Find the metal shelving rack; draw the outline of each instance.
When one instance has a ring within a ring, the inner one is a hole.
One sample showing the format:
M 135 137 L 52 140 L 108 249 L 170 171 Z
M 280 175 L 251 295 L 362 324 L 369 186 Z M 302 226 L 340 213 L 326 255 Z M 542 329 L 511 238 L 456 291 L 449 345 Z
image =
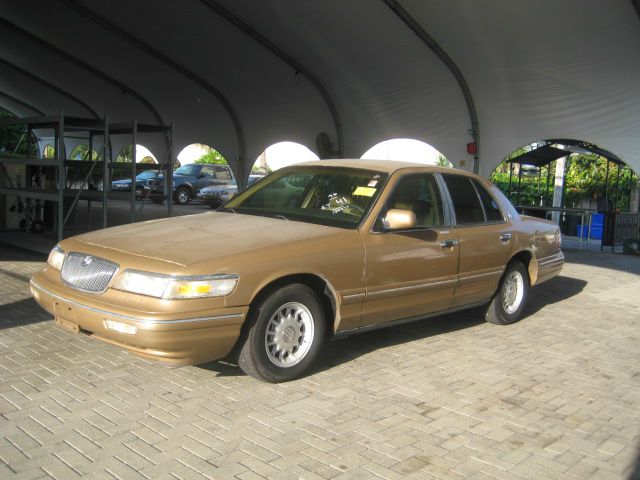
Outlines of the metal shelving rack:
M 12 118 L 0 119 L 0 128 L 7 125 L 24 124 L 27 128 L 28 151 L 30 151 L 31 134 L 33 130 L 44 129 L 54 129 L 55 141 L 56 159 L 46 159 L 0 155 L 0 167 L 6 172 L 5 164 L 56 167 L 56 189 L 45 189 L 42 181 L 42 188 L 29 188 L 13 185 L 9 176 L 10 187 L 0 187 L 0 194 L 17 196 L 32 199 L 38 199 L 57 203 L 56 227 L 58 240 L 64 239 L 64 225 L 80 199 L 102 202 L 102 228 L 108 227 L 108 206 L 109 198 L 123 198 L 109 193 L 111 170 L 114 165 L 111 159 L 110 139 L 112 135 L 130 134 L 132 138 L 132 146 L 136 145 L 138 133 L 161 133 L 167 136 L 167 156 L 161 166 L 167 178 L 165 186 L 172 184 L 173 160 L 173 125 L 162 125 L 142 124 L 135 121 L 109 124 L 108 115 L 101 119 L 90 119 L 66 116 L 62 113 L 58 116 L 49 116 L 26 118 Z M 93 136 L 103 136 L 102 160 L 89 161 L 65 160 L 64 138 L 66 132 L 87 132 L 89 136 L 89 156 L 93 151 Z M 67 177 L 65 167 L 83 165 L 91 166 L 79 190 L 66 189 Z M 98 164 L 103 167 L 103 189 L 99 191 L 84 189 L 88 179 Z M 137 170 L 135 148 L 134 146 L 131 168 L 132 184 L 130 199 L 131 203 L 130 222 L 135 221 L 135 179 Z M 167 215 L 172 216 L 172 197 L 168 188 L 164 195 L 167 202 Z M 74 198 L 65 217 L 65 198 Z

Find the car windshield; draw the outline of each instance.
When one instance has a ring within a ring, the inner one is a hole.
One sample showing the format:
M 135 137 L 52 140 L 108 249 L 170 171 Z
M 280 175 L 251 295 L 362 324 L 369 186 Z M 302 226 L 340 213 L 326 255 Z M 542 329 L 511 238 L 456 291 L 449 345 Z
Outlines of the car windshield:
M 143 172 L 142 172 L 136 176 L 136 179 L 142 180 L 147 179 L 154 178 L 156 174 L 155 171 L 145 171 Z
M 342 167 L 290 167 L 278 171 L 266 177 L 232 200 L 226 203 L 222 211 L 274 217 L 286 220 L 294 220 L 347 228 L 356 228 L 375 201 L 387 177 L 385 173 Z
M 190 165 L 186 165 L 181 167 L 176 170 L 175 169 L 174 175 L 180 175 L 195 176 L 197 175 L 199 171 L 199 167 L 195 165 L 191 164 Z

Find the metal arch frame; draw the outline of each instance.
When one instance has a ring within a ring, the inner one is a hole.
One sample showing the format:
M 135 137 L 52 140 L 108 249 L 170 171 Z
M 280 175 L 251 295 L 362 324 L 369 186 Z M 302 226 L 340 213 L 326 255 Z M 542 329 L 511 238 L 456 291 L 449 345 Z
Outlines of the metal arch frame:
M 640 20 L 640 0 L 630 0 L 634 9 Z
M 479 124 L 478 116 L 470 89 L 462 73 L 451 57 L 442 48 L 429 34 L 404 8 L 397 0 L 382 0 L 436 55 L 445 65 L 454 77 L 458 84 L 462 92 L 467 107 L 471 122 L 471 128 L 470 133 L 477 146 L 477 152 L 479 152 L 480 141 Z M 474 154 L 474 160 L 473 173 L 479 173 L 479 153 Z
M 4 18 L 0 18 L 0 26 L 4 26 L 14 31 L 19 33 L 48 50 L 107 82 L 113 85 L 122 91 L 130 94 L 143 104 L 152 114 L 160 125 L 164 124 L 162 117 L 152 104 L 142 95 L 113 77 L 61 49 L 32 33 L 11 22 Z
M 226 9 L 214 0 L 199 0 L 207 7 L 239 29 L 256 41 L 294 69 L 296 73 L 304 75 L 319 92 L 328 107 L 333 120 L 336 131 L 338 146 L 338 155 L 342 156 L 344 149 L 343 127 L 338 112 L 337 108 L 330 94 L 322 82 L 309 70 L 278 46 L 257 31 L 241 19 Z
M 0 58 L 0 65 L 3 65 L 34 81 L 43 85 L 47 88 L 55 92 L 80 105 L 91 113 L 95 118 L 99 118 L 98 113 L 90 106 L 79 98 L 29 71 L 12 63 L 1 57 Z
M 99 24 L 108 30 L 122 38 L 127 42 L 136 46 L 147 54 L 185 76 L 190 80 L 199 85 L 210 93 L 220 102 L 230 118 L 236 133 L 238 148 L 239 162 L 241 165 L 245 155 L 246 148 L 243 131 L 238 117 L 232 105 L 222 93 L 212 85 L 192 71 L 188 69 L 139 39 L 130 34 L 103 17 L 72 0 L 59 0 L 73 10 Z
M 7 93 L 3 91 L 0 91 L 0 96 L 16 104 L 31 110 L 37 114 L 37 115 L 44 116 L 44 112 L 22 100 Z M 7 110 L 9 110 L 4 107 L 1 107 Z

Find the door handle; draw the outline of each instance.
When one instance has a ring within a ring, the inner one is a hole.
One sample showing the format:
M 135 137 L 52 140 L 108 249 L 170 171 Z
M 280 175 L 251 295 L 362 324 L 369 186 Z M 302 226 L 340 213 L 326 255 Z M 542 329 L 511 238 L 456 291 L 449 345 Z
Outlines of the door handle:
M 441 247 L 446 248 L 451 248 L 459 244 L 459 241 L 454 239 L 447 239 L 449 240 L 444 240 L 440 242 Z
M 499 237 L 502 242 L 506 242 L 512 239 L 512 234 L 510 233 L 504 233 L 499 236 L 501 237 Z

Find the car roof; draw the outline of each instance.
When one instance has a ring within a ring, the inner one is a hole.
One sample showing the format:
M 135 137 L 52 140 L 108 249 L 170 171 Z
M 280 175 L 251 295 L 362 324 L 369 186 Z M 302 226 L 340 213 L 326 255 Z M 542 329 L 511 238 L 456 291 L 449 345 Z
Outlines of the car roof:
M 392 173 L 401 169 L 414 168 L 422 168 L 426 171 L 435 172 L 452 172 L 469 173 L 463 171 L 450 168 L 412 162 L 385 160 L 344 159 L 331 159 L 329 160 L 324 160 L 299 163 L 291 166 L 336 167 L 354 168 L 377 171 L 387 173 Z

